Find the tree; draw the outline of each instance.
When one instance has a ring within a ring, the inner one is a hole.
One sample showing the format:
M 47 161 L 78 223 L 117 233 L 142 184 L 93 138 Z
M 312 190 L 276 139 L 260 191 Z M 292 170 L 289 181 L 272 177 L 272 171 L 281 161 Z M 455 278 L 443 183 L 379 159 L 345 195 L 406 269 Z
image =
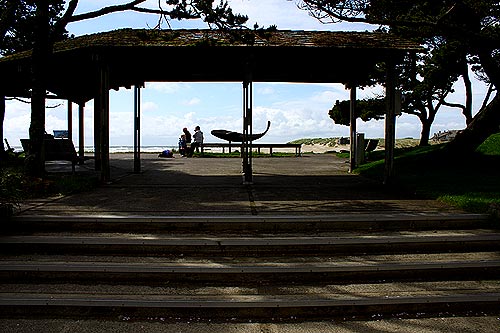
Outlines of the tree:
M 35 176 L 44 176 L 44 162 L 43 141 L 45 129 L 45 119 L 46 79 L 49 70 L 46 66 L 51 56 L 54 43 L 59 37 L 65 35 L 67 23 L 89 19 L 112 13 L 126 11 L 134 11 L 159 15 L 160 19 L 201 19 L 209 25 L 221 29 L 226 29 L 236 27 L 242 27 L 247 20 L 246 16 L 233 13 L 227 2 L 221 0 L 218 5 L 214 5 L 214 0 L 166 0 L 158 2 L 158 8 L 140 7 L 146 0 L 131 0 L 123 4 L 107 6 L 91 12 L 80 14 L 74 14 L 79 0 L 54 0 L 16 1 L 8 0 L 0 6 L 2 21 L 0 28 L 0 36 L 2 40 L 1 49 L 5 52 L 9 52 L 9 40 L 15 40 L 20 45 L 32 49 L 32 75 L 30 139 L 30 154 L 26 159 L 26 169 L 29 174 Z M 28 16 L 35 28 L 32 36 L 23 29 L 17 29 L 18 23 L 28 20 L 17 20 L 25 13 L 33 13 L 34 9 L 34 16 Z M 169 9 L 162 9 L 162 3 Z M 57 13 L 56 17 L 50 13 Z M 6 21 L 2 22 L 5 16 Z
M 32 49 L 35 39 L 36 29 L 33 29 L 36 23 L 36 7 L 33 1 L 18 1 L 8 0 L 0 5 L 0 15 L 1 19 L 0 28 L 0 55 L 6 55 L 21 51 Z M 49 8 L 49 19 L 50 29 L 52 29 L 55 22 L 64 10 L 64 0 L 50 0 L 51 4 Z M 58 36 L 51 32 L 54 41 L 58 41 L 68 37 L 67 31 L 63 29 Z
M 403 95 L 401 106 L 401 111 L 418 117 L 422 125 L 422 129 L 420 137 L 420 146 L 426 146 L 429 142 L 431 126 L 439 109 L 444 105 L 462 108 L 464 113 L 472 111 L 465 106 L 446 102 L 447 95 L 453 92 L 453 86 L 465 66 L 468 75 L 467 65 L 464 54 L 454 45 L 439 38 L 433 38 L 425 41 L 428 51 L 418 55 L 413 66 L 413 61 L 408 61 L 404 64 L 397 67 L 399 82 Z M 357 101 L 356 108 L 362 120 L 367 121 L 374 119 L 381 119 L 385 113 L 385 106 L 383 97 Z M 340 102 L 329 112 L 332 119 L 339 124 L 349 125 L 349 101 Z M 365 87 L 376 84 L 385 85 L 385 80 L 383 67 L 371 73 L 370 79 L 362 86 Z
M 390 27 L 391 31 L 410 37 L 431 38 L 435 37 L 442 38 L 448 42 L 454 42 L 459 44 L 462 51 L 471 59 L 475 59 L 485 75 L 485 80 L 498 90 L 500 86 L 500 5 L 496 0 L 441 0 L 429 1 L 419 0 L 415 1 L 397 0 L 302 0 L 300 5 L 315 17 L 324 22 L 360 22 Z M 494 132 L 498 130 L 500 123 L 498 95 L 496 95 L 490 103 L 482 108 L 473 119 L 471 118 L 466 129 L 462 131 L 450 145 L 450 149 L 465 149 L 473 150 Z M 467 100 L 465 108 L 471 106 Z M 466 141 L 475 143 L 465 145 Z M 467 86 L 467 77 L 463 77 Z
M 466 105 L 453 104 L 446 101 L 448 95 L 454 92 L 453 86 L 460 75 L 465 75 L 464 82 L 468 83 L 467 91 L 471 90 L 471 84 L 468 78 L 468 68 L 465 54 L 461 50 L 460 45 L 440 38 L 426 39 L 426 44 L 430 51 L 421 54 L 417 56 L 415 69 L 402 66 L 402 70 L 400 76 L 400 84 L 404 97 L 402 103 L 402 111 L 409 114 L 417 116 L 421 122 L 422 126 L 420 138 L 420 146 L 424 146 L 429 144 L 431 126 L 438 112 L 442 106 L 457 107 L 462 109 L 467 118 L 471 113 L 471 94 L 467 94 Z
M 0 4 L 0 55 L 5 55 L 19 51 L 30 49 L 35 39 L 35 34 L 37 30 L 32 28 L 35 26 L 36 10 L 35 6 L 26 1 L 20 1 L 8 0 Z M 49 13 L 49 20 L 53 21 L 54 19 L 63 8 L 63 1 L 54 1 L 52 10 Z M 2 104 L 0 108 L 1 131 L 0 132 L 2 140 L 2 154 L 5 150 L 3 143 L 3 122 L 5 115 L 5 96 L 0 96 Z M 58 40 L 65 36 L 59 36 Z
M 3 53 L 5 42 L 4 40 L 9 31 L 12 29 L 18 9 L 20 6 L 20 2 L 13 0 L 6 0 L 0 4 L 0 52 Z
M 384 118 L 385 110 L 386 107 L 384 98 L 369 98 L 371 99 L 356 100 L 356 118 L 360 118 L 364 121 L 368 121 L 372 119 L 380 120 Z M 350 100 L 339 101 L 337 100 L 334 106 L 329 111 L 329 115 L 332 120 L 337 124 L 349 126 L 350 122 Z

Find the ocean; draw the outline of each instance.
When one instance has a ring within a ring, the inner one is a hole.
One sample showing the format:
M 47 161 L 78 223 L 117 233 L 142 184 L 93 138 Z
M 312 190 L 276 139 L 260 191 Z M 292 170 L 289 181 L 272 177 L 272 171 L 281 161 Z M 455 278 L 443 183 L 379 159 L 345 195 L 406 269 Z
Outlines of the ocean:
M 142 154 L 143 153 L 159 153 L 167 149 L 171 150 L 179 148 L 176 146 L 141 146 L 140 150 Z M 110 154 L 117 153 L 134 153 L 134 146 L 121 145 L 119 146 L 110 146 Z M 95 151 L 93 146 L 85 146 L 83 150 L 87 153 L 91 153 Z M 17 152 L 23 151 L 22 146 L 11 146 Z M 79 147 L 74 147 L 77 149 Z

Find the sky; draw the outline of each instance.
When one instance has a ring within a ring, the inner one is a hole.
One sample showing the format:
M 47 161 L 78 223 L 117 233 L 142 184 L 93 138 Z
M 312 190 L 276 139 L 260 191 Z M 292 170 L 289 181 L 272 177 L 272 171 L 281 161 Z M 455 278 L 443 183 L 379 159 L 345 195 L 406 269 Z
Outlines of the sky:
M 175 146 L 184 126 L 193 131 L 198 124 L 204 133 L 206 142 L 221 142 L 209 133 L 214 129 L 224 129 L 242 132 L 242 82 L 227 83 L 147 82 L 141 92 L 141 146 Z M 349 127 L 335 124 L 327 115 L 336 100 L 349 100 L 349 91 L 341 84 L 319 84 L 265 83 L 253 82 L 253 131 L 257 134 L 265 129 L 267 121 L 271 121 L 270 131 L 259 141 L 270 143 L 287 142 L 297 139 L 308 138 L 349 137 Z M 229 0 L 233 12 L 247 15 L 249 27 L 256 23 L 263 27 L 274 25 L 283 30 L 295 30 L 364 31 L 374 29 L 370 26 L 359 24 L 323 24 L 298 7 L 295 0 Z M 123 88 L 118 91 L 110 90 L 110 146 L 133 145 L 133 90 Z M 109 14 L 99 18 L 69 24 L 67 28 L 70 33 L 76 36 L 124 28 L 152 28 L 158 24 L 158 16 L 129 12 Z M 28 138 L 30 118 L 30 104 L 7 100 L 4 125 L 4 135 L 12 146 L 20 146 L 19 138 Z M 51 134 L 53 130 L 67 129 L 67 101 L 48 100 L 46 114 L 46 131 Z M 465 120 L 458 109 L 443 108 L 438 113 L 430 133 L 465 128 Z M 404 114 L 396 119 L 396 138 L 420 138 L 421 123 L 416 116 Z M 365 134 L 366 138 L 384 138 L 384 120 L 364 122 L 357 120 L 357 131 Z M 82 13 L 101 8 L 106 5 L 123 3 L 128 1 L 110 0 L 80 0 L 76 13 Z M 93 101 L 85 104 L 85 146 L 93 145 Z M 169 21 L 172 29 L 208 28 L 202 21 Z M 474 79 L 474 111 L 478 110 L 486 93 L 484 85 Z M 358 98 L 372 97 L 384 92 L 381 87 L 358 90 Z M 448 101 L 464 103 L 463 82 L 456 83 L 456 91 Z M 73 142 L 78 145 L 78 107 L 73 104 Z M 158 0 L 149 0 L 147 6 L 156 8 Z M 162 28 L 169 28 L 164 22 Z

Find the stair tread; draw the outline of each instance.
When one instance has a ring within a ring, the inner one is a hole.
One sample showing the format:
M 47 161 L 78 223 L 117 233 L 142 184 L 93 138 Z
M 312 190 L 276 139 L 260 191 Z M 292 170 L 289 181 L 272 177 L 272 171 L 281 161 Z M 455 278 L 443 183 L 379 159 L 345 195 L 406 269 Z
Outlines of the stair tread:
M 296 222 L 300 223 L 313 222 L 323 222 L 384 221 L 418 220 L 422 221 L 435 220 L 486 220 L 490 217 L 486 214 L 462 213 L 432 213 L 428 214 L 422 213 L 417 214 L 399 212 L 396 214 L 376 214 L 372 213 L 362 214 L 342 214 L 286 215 L 282 214 L 278 215 L 208 215 L 204 216 L 196 215 L 175 216 L 127 215 L 125 219 L 122 215 L 106 214 L 84 215 L 33 215 L 25 214 L 14 217 L 14 221 L 19 222 L 37 222 L 41 223 L 49 221 L 64 222 L 64 221 L 79 222 L 106 222 L 113 223 L 115 222 L 126 223 L 173 222 L 197 222 L 224 223 L 231 222 L 260 223 L 264 222 L 267 223 Z
M 144 245 L 197 246 L 260 246 L 269 245 L 273 246 L 286 245 L 345 245 L 368 244 L 414 243 L 425 242 L 445 242 L 500 241 L 500 233 L 489 231 L 479 230 L 457 231 L 389 233 L 380 233 L 362 234 L 346 233 L 334 235 L 313 235 L 309 236 L 297 235 L 278 236 L 258 235 L 251 237 L 238 235 L 231 237 L 221 237 L 202 235 L 180 235 L 170 236 L 131 234 L 105 234 L 83 235 L 68 234 L 64 235 L 59 234 L 0 236 L 0 244 L 70 244 L 93 245 Z
M 214 297 L 243 296 L 264 297 L 268 295 L 275 297 L 281 296 L 288 297 L 323 297 L 328 294 L 328 298 L 341 297 L 361 297 L 417 295 L 429 295 L 455 293 L 462 294 L 485 293 L 500 293 L 500 280 L 478 280 L 452 281 L 420 281 L 390 282 L 384 281 L 376 283 L 361 283 L 357 282 L 337 284 L 331 283 L 318 283 L 313 285 L 301 284 L 282 285 L 270 284 L 228 286 L 167 283 L 160 286 L 153 286 L 138 284 L 109 284 L 45 283 L 31 283 L 27 284 L 17 283 L 1 284 L 0 289 L 0 297 L 11 294 L 34 294 L 67 295 L 71 294 L 90 295 L 136 295 L 140 297 L 147 297 L 151 295 L 189 297 Z
M 307 295 L 208 295 L 201 296 L 177 295 L 98 294 L 80 294 L 76 293 L 60 294 L 14 293 L 0 293 L 0 305 L 6 306 L 27 305 L 93 306 L 152 307 L 173 307 L 178 308 L 219 307 L 223 308 L 242 307 L 306 307 L 329 306 L 356 305 L 402 304 L 413 303 L 442 303 L 457 302 L 462 303 L 483 302 L 500 302 L 500 293 L 496 292 L 461 293 L 453 292 L 439 294 L 419 293 L 411 295 L 399 295 L 357 296 L 352 295 L 348 296 L 335 294 Z
M 46 254 L 27 254 L 1 255 L 0 260 L 1 266 L 10 263 L 69 263 L 73 262 L 102 264 L 109 263 L 125 263 L 188 265 L 201 265 L 205 264 L 222 265 L 263 265 L 267 266 L 278 265 L 303 265 L 312 264 L 339 265 L 348 263 L 352 265 L 372 264 L 393 262 L 408 263 L 467 261 L 500 260 L 500 251 L 480 252 L 454 252 L 432 253 L 386 254 L 357 253 L 340 255 L 333 253 L 327 255 L 305 256 L 297 255 L 293 256 L 236 256 L 214 255 L 207 258 L 180 254 L 172 255 L 146 256 L 86 255 Z
M 71 272 L 77 271 L 96 272 L 122 272 L 161 273 L 250 273 L 319 272 L 367 271 L 414 270 L 419 270 L 444 268 L 477 268 L 500 267 L 500 260 L 487 259 L 457 260 L 447 260 L 433 261 L 428 260 L 396 261 L 363 261 L 359 262 L 349 261 L 338 261 L 280 262 L 262 261 L 256 262 L 222 261 L 218 262 L 213 260 L 207 261 L 181 260 L 177 261 L 137 262 L 95 262 L 89 261 L 85 262 L 55 261 L 1 261 L 0 271 L 48 271 Z
M 295 216 L 274 215 L 246 216 L 20 216 L 13 219 L 18 222 L 20 235 L 0 236 L 0 244 L 5 251 L 0 257 L 0 305 L 6 313 L 41 314 L 59 310 L 64 316 L 67 307 L 79 314 L 82 309 L 106 307 L 145 309 L 146 313 L 186 309 L 189 314 L 196 312 L 202 314 L 228 313 L 267 316 L 270 308 L 286 308 L 285 314 L 330 315 L 330 311 L 391 311 L 403 309 L 411 311 L 442 311 L 451 305 L 456 309 L 495 309 L 500 303 L 500 280 L 496 280 L 500 265 L 500 232 L 481 214 L 355 214 Z

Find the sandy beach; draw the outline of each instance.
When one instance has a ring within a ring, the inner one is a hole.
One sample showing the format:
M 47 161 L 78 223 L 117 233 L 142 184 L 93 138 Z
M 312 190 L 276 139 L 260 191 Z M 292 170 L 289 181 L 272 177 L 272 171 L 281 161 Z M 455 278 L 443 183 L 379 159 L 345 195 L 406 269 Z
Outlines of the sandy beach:
M 302 145 L 302 152 L 305 153 L 321 153 L 334 152 L 349 151 L 350 147 L 349 145 L 338 145 L 332 146 L 319 144 L 313 145 L 315 144 L 311 145 Z

